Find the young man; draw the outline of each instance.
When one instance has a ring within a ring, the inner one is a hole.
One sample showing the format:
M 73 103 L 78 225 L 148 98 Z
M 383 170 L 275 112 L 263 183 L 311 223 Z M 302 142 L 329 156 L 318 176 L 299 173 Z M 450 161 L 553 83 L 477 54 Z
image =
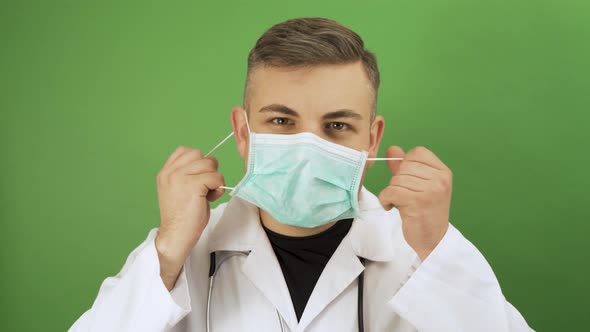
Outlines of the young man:
M 449 223 L 452 181 L 452 173 L 434 153 L 421 146 L 404 153 L 398 146 L 389 147 L 385 157 L 392 174 L 377 197 L 361 186 L 368 168 L 374 163 L 384 131 L 384 119 L 375 113 L 380 74 L 373 54 L 364 49 L 363 41 L 356 33 L 330 19 L 302 18 L 278 23 L 263 34 L 249 54 L 244 104 L 231 109 L 232 132 L 248 173 L 235 188 L 226 187 L 215 158 L 181 145 L 169 157 L 157 177 L 161 221 L 159 229 L 153 229 L 143 243 L 132 252 L 118 275 L 105 279 L 92 308 L 82 315 L 69 331 L 495 331 L 532 331 L 517 310 L 505 299 L 493 271 L 478 250 Z M 231 200 L 210 211 L 210 203 L 224 194 L 224 189 L 231 190 Z

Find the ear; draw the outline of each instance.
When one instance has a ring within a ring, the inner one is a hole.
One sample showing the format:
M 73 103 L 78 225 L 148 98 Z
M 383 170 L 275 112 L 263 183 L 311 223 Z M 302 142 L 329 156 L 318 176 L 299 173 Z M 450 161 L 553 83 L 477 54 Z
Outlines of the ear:
M 243 159 L 247 158 L 248 154 L 249 138 L 249 133 L 246 121 L 245 112 L 247 111 L 241 106 L 235 106 L 231 112 L 231 121 L 235 139 L 238 151 L 240 155 Z
M 368 152 L 368 158 L 376 158 L 383 135 L 384 131 L 385 122 L 383 116 L 377 115 L 373 121 L 371 125 L 370 132 L 370 146 Z M 372 166 L 375 161 L 367 161 L 367 166 Z

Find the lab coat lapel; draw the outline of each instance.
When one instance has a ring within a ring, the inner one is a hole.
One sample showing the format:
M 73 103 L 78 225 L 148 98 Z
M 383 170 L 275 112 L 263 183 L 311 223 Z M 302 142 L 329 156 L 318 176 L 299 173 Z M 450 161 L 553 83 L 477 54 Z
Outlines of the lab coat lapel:
M 245 262 L 242 268 L 243 272 L 248 278 L 265 296 L 275 307 L 281 315 L 291 330 L 294 331 L 297 325 L 297 321 L 296 316 L 290 295 L 281 269 L 268 238 L 265 236 L 260 239 L 258 246 L 254 248 Z
M 353 250 L 348 235 L 343 240 L 330 259 L 319 278 L 307 303 L 298 327 L 298 331 L 302 331 L 320 314 L 322 310 L 351 284 L 359 275 L 365 269 Z
M 395 250 L 393 237 L 395 233 L 397 211 L 385 211 L 379 202 L 378 198 L 363 186 L 359 196 L 359 217 L 355 218 L 350 230 L 332 256 L 323 271 L 312 293 L 299 323 L 298 331 L 302 331 L 339 295 L 352 283 L 357 279 L 360 274 L 365 268 L 358 258 L 362 257 L 370 261 L 384 262 L 393 260 Z
M 358 257 L 363 257 L 370 261 L 391 261 L 399 249 L 395 245 L 394 238 L 401 229 L 398 225 L 401 221 L 397 208 L 386 212 L 380 204 L 378 198 L 363 186 L 359 195 L 359 217 L 354 220 L 350 230 L 336 250 L 319 278 L 298 324 L 289 291 L 280 267 L 268 238 L 260 225 L 258 207 L 238 197 L 232 197 L 219 220 L 213 225 L 209 242 L 209 252 L 224 250 L 250 252 L 242 267 L 242 271 L 245 275 L 276 308 L 292 331 L 302 331 L 340 294 L 365 270 Z
M 289 292 L 282 271 L 269 241 L 260 223 L 258 208 L 252 204 L 238 197 L 232 197 L 225 209 L 223 214 L 214 226 L 211 235 L 209 245 L 209 252 L 220 251 L 249 251 L 250 253 L 242 266 L 242 272 L 279 312 L 290 330 L 295 331 L 297 324 L 297 319 Z
M 349 233 L 351 244 L 356 255 L 372 261 L 377 261 L 384 262 L 391 261 L 399 250 L 396 246 L 398 242 L 396 238 L 401 230 L 401 218 L 398 210 L 394 208 L 388 211 L 384 210 L 378 198 L 363 186 L 359 195 L 359 217 L 355 219 Z

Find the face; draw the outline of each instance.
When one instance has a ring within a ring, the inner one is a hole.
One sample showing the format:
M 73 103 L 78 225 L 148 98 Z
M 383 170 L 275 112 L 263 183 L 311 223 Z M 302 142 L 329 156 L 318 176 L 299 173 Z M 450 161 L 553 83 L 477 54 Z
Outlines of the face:
M 371 115 L 374 98 L 372 88 L 360 61 L 355 63 L 335 65 L 324 65 L 305 68 L 280 68 L 264 67 L 256 68 L 251 74 L 248 116 L 248 122 L 251 130 L 258 133 L 291 134 L 310 132 L 328 141 L 355 149 L 369 151 L 369 157 L 375 157 L 383 134 L 384 120 L 378 115 L 371 123 Z M 237 106 L 232 109 L 232 123 L 239 152 L 247 165 L 248 149 L 248 133 L 244 115 L 245 107 Z M 367 167 L 373 163 L 368 161 Z

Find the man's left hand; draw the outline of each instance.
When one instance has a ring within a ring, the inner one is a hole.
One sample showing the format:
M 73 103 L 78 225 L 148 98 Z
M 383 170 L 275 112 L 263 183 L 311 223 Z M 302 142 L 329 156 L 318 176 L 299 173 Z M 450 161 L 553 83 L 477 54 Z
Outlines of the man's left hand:
M 415 251 L 422 261 L 431 253 L 441 240 L 448 229 L 452 188 L 452 172 L 437 156 L 425 147 L 417 147 L 404 154 L 403 149 L 398 146 L 390 146 L 385 154 L 387 158 L 404 157 L 402 161 L 387 161 L 389 167 L 393 174 L 388 186 L 379 194 L 379 200 L 385 209 L 389 210 L 394 206 L 398 208 L 401 216 L 403 233 L 407 242 Z

